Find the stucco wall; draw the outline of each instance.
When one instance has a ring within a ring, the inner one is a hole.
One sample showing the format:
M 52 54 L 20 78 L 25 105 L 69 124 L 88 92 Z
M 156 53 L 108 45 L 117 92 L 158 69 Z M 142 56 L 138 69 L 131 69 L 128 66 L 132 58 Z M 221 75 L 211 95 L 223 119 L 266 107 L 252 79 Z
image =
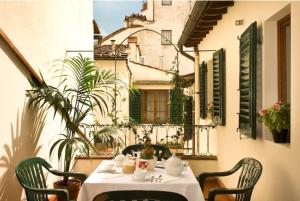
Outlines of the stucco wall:
M 92 50 L 93 46 L 92 7 L 92 1 L 80 0 L 74 1 L 65 1 L 61 2 L 55 1 L 20 1 L 16 2 L 4 1 L 0 2 L 0 27 L 8 36 L 14 44 L 37 72 L 41 70 L 47 80 L 50 76 L 49 71 L 54 60 L 64 58 L 67 50 Z M 1 67 L 0 80 L 0 89 L 1 93 L 0 108 L 0 126 L 1 130 L 0 134 L 1 138 L 0 143 L 0 201 L 21 200 L 22 188 L 18 183 L 14 174 L 15 167 L 18 162 L 24 158 L 37 155 L 44 158 L 49 161 L 49 149 L 53 140 L 53 136 L 61 132 L 62 128 L 60 118 L 53 120 L 53 115 L 50 110 L 45 125 L 41 125 L 41 116 L 37 116 L 35 112 L 26 109 L 25 102 L 25 90 L 31 88 L 21 71 L 23 67 L 1 40 L 0 45 L 0 63 Z M 51 162 L 55 168 L 59 168 L 55 156 Z M 40 128 L 44 128 L 42 132 Z
M 172 30 L 172 42 L 176 47 L 181 34 L 191 9 L 191 3 L 188 1 L 172 1 L 172 6 L 162 6 L 160 1 L 154 1 L 154 21 L 144 21 L 143 27 L 137 28 L 129 28 L 118 34 L 103 42 L 103 44 L 111 44 L 110 40 L 112 39 L 116 40 L 116 44 L 118 44 L 128 36 L 134 32 L 141 29 L 150 29 L 161 33 L 161 30 Z M 161 45 L 161 36 L 158 34 L 151 31 L 142 31 L 133 35 L 137 37 L 137 44 L 140 45 L 141 53 L 144 58 L 144 63 L 155 67 L 159 67 L 163 69 L 170 69 L 172 66 L 176 55 L 176 51 L 172 45 Z M 192 61 L 185 57 L 179 54 L 179 64 L 180 74 L 187 74 L 193 72 L 194 67 Z M 149 13 L 152 8 L 148 8 L 150 9 L 145 11 Z M 148 4 L 152 4 L 151 0 Z M 160 61 L 162 58 L 163 62 Z
M 276 65 L 269 66 L 277 58 L 268 56 L 273 49 L 271 48 L 266 48 L 267 41 L 274 36 L 275 32 L 265 32 L 265 28 L 264 23 L 277 12 L 289 4 L 289 2 L 271 2 L 235 2 L 235 5 L 229 9 L 227 13 L 218 24 L 209 34 L 199 46 L 202 49 L 216 49 L 225 48 L 226 54 L 226 126 L 217 126 L 218 143 L 217 147 L 218 151 L 218 170 L 224 170 L 229 169 L 239 160 L 244 157 L 253 157 L 259 160 L 263 166 L 263 172 L 261 178 L 255 188 L 253 194 L 252 200 L 295 201 L 300 200 L 300 189 L 298 184 L 300 178 L 299 169 L 300 163 L 298 157 L 300 150 L 300 138 L 298 134 L 300 130 L 299 105 L 300 98 L 298 90 L 300 83 L 298 76 L 300 59 L 298 55 L 300 50 L 299 43 L 300 27 L 299 23 L 300 15 L 300 2 L 291 2 L 291 21 L 292 33 L 291 37 L 292 49 L 291 66 L 292 70 L 291 85 L 292 98 L 291 105 L 291 144 L 277 144 L 270 140 L 267 129 L 261 129 L 261 125 L 258 124 L 257 140 L 249 139 L 244 139 L 240 140 L 239 135 L 236 131 L 238 124 L 238 117 L 237 113 L 239 109 L 239 94 L 237 90 L 239 86 L 239 42 L 237 38 L 253 21 L 257 21 L 258 25 L 258 31 L 262 37 L 259 37 L 262 43 L 258 45 L 258 70 L 257 84 L 258 90 L 258 107 L 265 106 L 269 106 L 276 101 L 273 95 L 277 85 L 272 79 L 265 79 L 268 77 L 277 77 Z M 212 54 L 206 54 L 202 53 L 200 56 L 201 60 L 208 60 L 212 58 Z M 226 186 L 234 186 L 233 179 L 224 179 Z M 243 19 L 245 23 L 241 26 L 235 26 L 235 20 Z

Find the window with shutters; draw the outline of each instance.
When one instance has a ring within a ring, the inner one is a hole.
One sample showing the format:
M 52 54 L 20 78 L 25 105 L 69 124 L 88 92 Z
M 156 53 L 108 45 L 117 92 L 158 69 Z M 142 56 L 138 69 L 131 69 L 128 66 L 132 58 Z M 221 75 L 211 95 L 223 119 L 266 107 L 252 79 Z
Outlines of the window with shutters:
M 200 89 L 200 116 L 203 120 L 204 119 L 207 117 L 207 63 L 203 62 L 200 65 L 200 73 L 199 77 Z
M 257 35 L 257 24 L 258 23 L 254 22 L 244 31 L 240 38 L 240 72 L 239 91 L 240 95 L 239 124 L 239 129 L 238 127 L 240 133 L 249 137 L 256 138 L 256 63 Z
M 161 0 L 161 4 L 164 6 L 171 6 L 172 4 L 172 0 Z
M 225 53 L 224 49 L 220 49 L 213 54 L 213 107 L 212 115 L 213 113 L 213 119 L 215 123 L 221 125 L 225 125 Z
M 168 121 L 169 115 L 169 104 L 168 106 L 169 98 L 169 90 L 143 90 L 141 91 L 142 101 L 142 123 L 164 123 Z
M 164 45 L 171 45 L 172 39 L 172 30 L 162 30 L 161 33 L 162 37 L 161 38 L 161 44 Z
M 279 20 L 277 25 L 278 29 L 278 99 L 283 102 L 290 103 L 290 94 L 291 84 L 290 80 L 291 74 L 291 32 L 290 19 L 290 15 L 289 15 Z

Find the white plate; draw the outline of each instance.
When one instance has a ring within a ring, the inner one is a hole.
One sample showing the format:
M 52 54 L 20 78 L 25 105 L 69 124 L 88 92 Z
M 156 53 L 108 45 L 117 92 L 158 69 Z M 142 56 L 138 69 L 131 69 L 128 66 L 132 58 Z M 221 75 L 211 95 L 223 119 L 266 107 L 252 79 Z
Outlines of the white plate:
M 99 168 L 97 171 L 97 173 L 116 173 L 116 169 L 112 169 L 108 170 L 110 169 L 105 169 Z

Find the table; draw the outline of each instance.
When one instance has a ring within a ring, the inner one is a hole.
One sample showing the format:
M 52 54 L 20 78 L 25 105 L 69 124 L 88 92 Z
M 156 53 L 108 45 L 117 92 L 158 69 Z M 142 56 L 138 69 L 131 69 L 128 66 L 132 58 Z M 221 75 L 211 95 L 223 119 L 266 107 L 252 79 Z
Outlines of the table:
M 108 161 L 103 161 L 90 176 L 86 180 L 83 184 L 79 193 L 77 201 L 93 201 L 94 197 L 99 194 L 104 192 L 118 190 L 157 190 L 175 192 L 181 194 L 186 197 L 190 201 L 203 201 L 205 200 L 198 182 L 189 166 L 185 170 L 180 177 L 173 177 L 167 175 L 165 169 L 157 168 L 153 171 L 150 172 L 150 176 L 157 175 L 163 175 L 163 177 L 168 178 L 165 182 L 150 182 L 152 181 L 138 182 L 133 180 L 133 174 L 123 174 L 121 168 L 117 168 L 114 174 L 100 172 L 102 164 Z

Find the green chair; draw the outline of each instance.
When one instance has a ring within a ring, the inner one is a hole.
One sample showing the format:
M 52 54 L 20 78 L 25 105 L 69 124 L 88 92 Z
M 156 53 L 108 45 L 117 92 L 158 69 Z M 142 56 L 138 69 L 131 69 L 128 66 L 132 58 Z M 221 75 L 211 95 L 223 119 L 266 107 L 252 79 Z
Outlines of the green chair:
M 227 176 L 231 175 L 239 170 L 240 170 L 240 173 L 238 181 L 237 186 L 236 188 L 213 188 L 209 190 L 208 197 L 207 201 L 215 201 L 215 197 L 218 195 L 223 194 L 236 194 L 235 201 L 250 201 L 253 189 L 260 177 L 262 172 L 262 166 L 260 162 L 253 158 L 244 158 L 239 161 L 232 169 L 224 172 L 219 172 L 203 173 L 198 176 L 198 180 L 200 184 L 200 186 L 203 192 L 204 187 L 205 179 L 209 177 L 214 177 Z
M 52 167 L 48 162 L 41 158 L 37 157 L 32 157 L 34 158 L 29 158 L 22 161 L 17 165 L 15 171 L 16 171 L 16 175 L 20 183 L 25 190 L 26 196 L 28 201 L 48 201 L 48 195 L 54 195 L 64 197 L 64 200 L 68 201 L 70 200 L 68 191 L 64 189 L 47 189 L 46 182 L 46 178 L 44 172 L 46 171 L 51 173 L 57 176 L 66 176 L 78 178 L 82 181 L 80 182 L 83 183 L 87 177 L 87 175 L 80 173 L 61 172 L 54 169 Z

